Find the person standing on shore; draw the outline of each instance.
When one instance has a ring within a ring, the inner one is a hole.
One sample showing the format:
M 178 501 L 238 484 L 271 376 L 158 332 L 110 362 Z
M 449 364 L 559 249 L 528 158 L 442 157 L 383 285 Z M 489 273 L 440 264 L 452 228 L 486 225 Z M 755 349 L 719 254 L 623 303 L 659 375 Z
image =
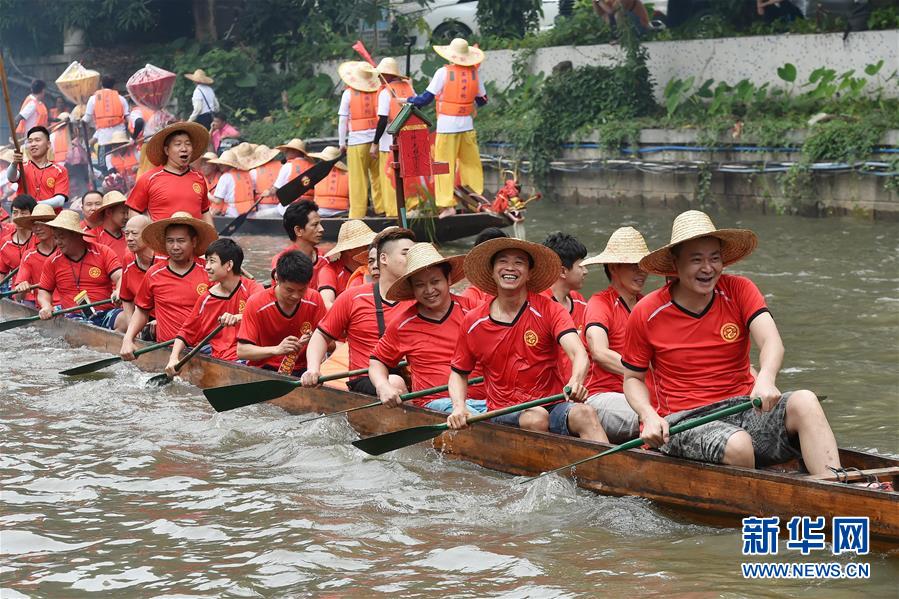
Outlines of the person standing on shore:
M 385 83 L 378 94 L 377 111 L 378 120 L 374 139 L 370 150 L 372 157 L 377 157 L 381 192 L 386 215 L 392 217 L 397 217 L 396 190 L 393 170 L 389 165 L 393 163 L 391 147 L 393 143 L 393 136 L 385 131 L 387 127 L 396 117 L 402 108 L 406 98 L 414 96 L 415 92 L 407 76 L 401 75 L 396 60 L 387 56 L 379 62 L 377 69 Z M 407 206 L 412 198 L 406 198 Z
M 377 158 L 372 156 L 370 151 L 375 135 L 378 120 L 377 113 L 377 93 L 380 87 L 378 72 L 369 64 L 359 61 L 349 61 L 340 65 L 338 71 L 342 80 L 347 86 L 342 95 L 338 112 L 339 122 L 338 126 L 339 148 L 340 152 L 346 151 L 349 174 L 349 195 L 350 203 L 349 218 L 356 219 L 365 218 L 367 211 L 369 186 L 370 188 L 374 213 L 381 216 L 385 214 L 381 191 L 381 184 Z
M 215 81 L 207 75 L 203 69 L 196 69 L 193 73 L 183 75 L 189 80 L 195 83 L 196 86 L 192 95 L 192 112 L 187 120 L 195 122 L 201 125 L 208 130 L 211 128 L 214 114 L 219 110 L 219 104 L 215 92 L 211 86 Z

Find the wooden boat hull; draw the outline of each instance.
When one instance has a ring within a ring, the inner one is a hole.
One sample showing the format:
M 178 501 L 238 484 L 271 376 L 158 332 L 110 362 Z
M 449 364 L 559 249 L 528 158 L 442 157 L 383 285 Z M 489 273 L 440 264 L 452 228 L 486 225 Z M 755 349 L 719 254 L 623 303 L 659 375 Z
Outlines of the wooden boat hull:
M 582 465 L 575 471 L 578 486 L 609 495 L 636 495 L 698 515 L 701 519 L 730 524 L 745 516 L 780 516 L 782 522 L 794 516 L 869 516 L 872 537 L 890 544 L 899 544 L 899 494 L 831 482 L 813 480 L 795 471 L 795 464 L 780 466 L 784 471 L 748 469 L 708 464 L 668 457 L 654 451 L 630 450 Z M 608 449 L 609 445 L 481 422 L 466 431 L 442 434 L 432 444 L 446 454 L 509 474 L 532 476 Z M 445 417 L 421 408 L 406 406 L 397 409 L 375 408 L 349 413 L 348 422 L 363 437 L 408 427 L 442 422 Z M 343 410 L 371 402 L 370 397 L 328 387 L 316 389 L 299 389 L 271 403 L 292 414 Z M 201 388 L 240 383 L 279 376 L 257 369 L 198 356 L 183 369 L 181 378 Z M 115 354 L 120 347 L 121 335 L 60 317 L 52 321 L 36 324 L 47 337 L 63 337 L 70 344 Z M 863 469 L 899 467 L 899 460 L 848 450 L 840 450 L 843 466 Z M 140 357 L 134 364 L 147 372 L 161 373 L 167 360 L 167 352 L 153 352 Z M 7 300 L 0 300 L 0 318 L 5 319 L 34 315 L 34 310 Z M 895 474 L 883 478 L 898 481 Z
M 439 243 L 444 243 L 476 235 L 486 228 L 511 226 L 512 222 L 506 217 L 488 213 L 463 213 L 441 219 L 410 218 L 410 225 L 419 240 L 432 240 Z M 248 218 L 237 234 L 285 236 L 285 232 L 280 218 Z M 321 222 L 324 229 L 323 241 L 336 241 L 340 226 L 348 219 L 344 218 L 323 218 Z M 396 218 L 367 217 L 362 219 L 375 232 L 396 224 Z M 220 230 L 234 219 L 223 217 L 214 217 L 216 230 Z

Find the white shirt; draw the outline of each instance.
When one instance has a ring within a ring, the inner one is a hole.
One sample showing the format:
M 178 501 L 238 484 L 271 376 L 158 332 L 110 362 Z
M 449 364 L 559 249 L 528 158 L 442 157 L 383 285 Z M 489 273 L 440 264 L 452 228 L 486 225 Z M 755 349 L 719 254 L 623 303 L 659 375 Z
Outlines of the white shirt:
M 379 116 L 389 116 L 392 95 L 389 89 L 386 87 L 379 92 L 377 114 Z M 393 142 L 393 136 L 390 134 L 385 131 L 379 141 L 379 151 L 388 153 Z M 388 120 L 388 126 L 390 124 Z
M 225 212 L 225 216 L 234 217 L 238 216 L 236 209 L 234 205 L 236 184 L 233 174 L 229 171 L 221 175 L 215 188 L 214 192 L 214 196 L 218 201 L 223 202 L 227 205 Z
M 280 168 L 278 175 L 273 185 L 278 190 L 291 180 L 291 174 L 293 166 L 289 160 Z
M 471 115 L 465 116 L 453 116 L 437 114 L 437 133 L 458 133 L 468 131 L 474 129 L 473 118 Z M 443 90 L 445 84 L 446 74 L 446 67 L 441 67 L 435 73 L 426 90 L 437 98 Z M 478 89 L 477 96 L 481 97 L 487 94 L 482 78 L 478 76 Z
M 219 111 L 219 104 L 214 91 L 210 86 L 202 84 L 197 84 L 192 95 L 192 101 L 193 111 L 188 120 L 192 121 L 196 119 L 199 115 Z
M 24 119 L 24 126 L 26 132 L 36 125 L 38 120 L 37 106 L 38 100 L 32 95 L 28 95 L 26 101 L 18 114 Z
M 375 128 L 353 131 L 349 131 L 349 122 L 351 93 L 351 89 L 345 89 L 342 95 L 338 112 L 339 120 L 338 130 L 340 147 L 364 144 L 370 144 L 374 141 L 375 132 Z
M 121 123 L 112 127 L 104 128 L 97 128 L 95 134 L 98 145 L 108 145 L 114 133 L 118 132 L 127 133 L 126 127 L 125 123 L 128 121 L 130 112 L 127 101 L 120 95 L 119 100 L 123 109 L 123 115 L 125 120 Z M 92 96 L 88 101 L 85 111 L 85 118 L 89 123 L 94 123 L 94 113 L 96 96 Z

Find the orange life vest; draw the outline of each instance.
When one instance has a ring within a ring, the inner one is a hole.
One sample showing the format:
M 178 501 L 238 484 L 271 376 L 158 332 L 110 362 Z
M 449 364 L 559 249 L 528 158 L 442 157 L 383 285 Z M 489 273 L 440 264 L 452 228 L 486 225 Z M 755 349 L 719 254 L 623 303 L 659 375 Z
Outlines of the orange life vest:
M 341 169 L 334 167 L 327 177 L 315 185 L 314 194 L 316 204 L 322 208 L 339 211 L 349 210 L 349 180 L 348 173 Z
M 377 92 L 363 92 L 352 89 L 348 89 L 351 95 L 350 99 L 349 118 L 349 131 L 355 131 L 372 129 L 376 128 L 378 119 L 377 114 Z
M 446 75 L 442 92 L 437 96 L 436 109 L 437 113 L 448 116 L 468 116 L 473 114 L 478 90 L 478 72 L 476 66 L 463 66 L 451 64 L 446 66 Z
M 127 180 L 130 181 L 134 179 L 134 176 L 139 159 L 133 147 L 123 151 L 112 153 L 109 156 L 113 168 Z
M 207 187 L 209 193 L 213 193 L 216 187 L 221 176 L 221 172 L 217 171 L 210 177 L 206 177 Z
M 70 148 L 71 141 L 67 124 L 52 132 L 50 136 L 51 147 L 53 152 L 53 162 L 59 164 L 65 164 L 67 155 Z
M 313 162 L 303 156 L 292 159 L 287 163 L 291 165 L 290 180 L 295 178 L 307 170 L 314 166 Z M 301 199 L 305 199 L 314 200 L 314 186 L 301 196 Z
M 116 126 L 124 122 L 124 110 L 121 103 L 119 94 L 116 90 L 110 89 L 100 89 L 94 95 L 94 117 L 95 125 L 99 130 Z
M 404 105 L 397 101 L 397 98 L 404 100 L 416 94 L 409 81 L 404 79 L 397 79 L 387 84 L 392 91 L 390 102 L 388 118 L 388 123 L 392 122 L 396 117 Z
M 367 265 L 363 265 L 356 268 L 347 281 L 346 288 L 364 283 L 364 277 L 370 274 L 369 270 Z
M 32 95 L 28 95 L 21 105 L 19 113 L 21 114 L 29 103 L 32 102 L 36 103 L 36 108 L 37 120 L 33 126 L 40 126 L 47 127 L 49 123 L 49 117 L 48 110 L 45 104 Z M 27 132 L 25 126 L 25 119 L 19 123 L 16 129 L 16 133 L 21 136 L 25 135 Z
M 283 165 L 277 160 L 273 160 L 255 169 L 256 189 L 260 194 L 270 189 L 274 184 Z M 273 195 L 262 200 L 259 204 L 278 204 L 277 196 Z
M 255 202 L 252 178 L 249 172 L 245 171 L 231 170 L 230 173 L 234 178 L 235 183 L 234 190 L 234 206 L 239 215 L 248 212 L 253 206 Z

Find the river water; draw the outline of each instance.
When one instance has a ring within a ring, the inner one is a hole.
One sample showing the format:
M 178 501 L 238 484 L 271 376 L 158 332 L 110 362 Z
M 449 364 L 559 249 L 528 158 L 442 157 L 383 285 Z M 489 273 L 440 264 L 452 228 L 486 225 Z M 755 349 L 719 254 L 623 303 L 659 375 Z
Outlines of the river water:
M 444 458 L 420 445 L 372 460 L 348 444 L 356 435 L 342 419 L 302 425 L 278 409 L 263 404 L 216 416 L 195 387 L 179 383 L 153 394 L 142 387 L 147 375 L 125 364 L 86 379 L 66 380 L 55 371 L 103 356 L 43 337 L 32 327 L 0 334 L 0 398 L 0 485 L 0 597 L 147 597 L 416 596 L 501 597 L 688 596 L 714 597 L 819 595 L 896 597 L 899 553 L 880 550 L 857 560 L 872 564 L 869 581 L 743 581 L 740 531 L 697 524 L 640 499 L 599 497 L 555 476 L 523 488 L 515 478 Z M 754 255 L 730 270 L 751 276 L 765 293 L 788 349 L 779 388 L 809 387 L 829 397 L 824 405 L 841 445 L 897 456 L 899 332 L 899 225 L 840 218 L 821 219 L 715 214 L 717 225 L 748 227 L 760 233 L 761 245 Z M 614 228 L 629 223 L 643 232 L 652 248 L 667 241 L 674 212 L 559 206 L 546 202 L 530 211 L 527 231 L 532 241 L 560 228 L 578 236 L 594 254 Z M 246 238 L 251 272 L 264 272 L 268 257 L 285 243 L 277 238 Z M 784 548 L 776 561 L 849 562 L 826 551 L 805 558 Z M 601 268 L 589 274 L 585 295 L 606 286 Z

